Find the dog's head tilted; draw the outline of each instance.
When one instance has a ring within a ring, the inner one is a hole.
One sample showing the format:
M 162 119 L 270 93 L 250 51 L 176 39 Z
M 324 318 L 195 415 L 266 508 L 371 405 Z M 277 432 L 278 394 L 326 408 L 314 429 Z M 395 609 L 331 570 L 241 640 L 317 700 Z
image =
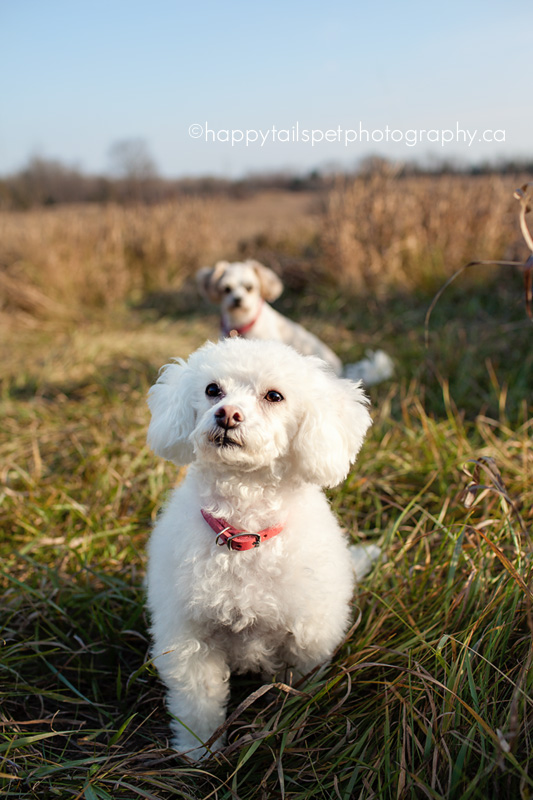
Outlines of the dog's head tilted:
M 371 421 L 367 398 L 358 384 L 338 378 L 317 358 L 299 355 L 291 348 L 278 342 L 247 340 L 236 338 L 207 344 L 191 355 L 187 362 L 180 360 L 164 367 L 157 382 L 149 392 L 149 404 L 152 414 L 147 441 L 155 453 L 180 465 L 196 461 L 246 471 L 269 468 L 273 476 L 291 475 L 307 482 L 332 487 L 345 477 L 360 448 Z
M 276 300 L 282 292 L 283 284 L 277 275 L 270 269 L 254 260 L 232 263 L 225 261 L 219 261 L 213 268 L 205 267 L 198 271 L 197 276 L 198 287 L 203 296 L 212 303 L 221 305 L 222 311 L 232 315 L 254 315 L 262 300 L 269 302 Z

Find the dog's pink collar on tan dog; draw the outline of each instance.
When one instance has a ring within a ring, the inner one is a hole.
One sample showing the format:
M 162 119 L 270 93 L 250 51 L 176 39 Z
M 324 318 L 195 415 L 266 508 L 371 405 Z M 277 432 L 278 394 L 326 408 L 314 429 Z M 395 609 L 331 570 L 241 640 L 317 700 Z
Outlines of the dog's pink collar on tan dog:
M 267 528 L 257 533 L 251 533 L 243 530 L 239 530 L 228 524 L 226 520 L 222 519 L 216 518 L 202 508 L 201 511 L 202 516 L 216 534 L 216 543 L 221 546 L 225 544 L 232 550 L 244 551 L 257 547 L 265 541 L 272 538 L 280 533 L 283 529 L 283 525 L 281 524 Z
M 261 313 L 263 306 L 263 300 L 262 300 L 257 314 L 252 321 L 240 327 L 229 327 L 225 325 L 224 320 L 221 320 L 221 330 L 224 337 L 230 337 L 241 336 L 245 334 L 251 330 L 256 323 Z

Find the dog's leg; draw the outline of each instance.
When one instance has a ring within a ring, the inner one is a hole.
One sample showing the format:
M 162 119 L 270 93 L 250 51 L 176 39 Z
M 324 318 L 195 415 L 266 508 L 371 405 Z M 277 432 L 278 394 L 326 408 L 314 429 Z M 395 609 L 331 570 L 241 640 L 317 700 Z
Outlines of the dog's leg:
M 174 748 L 193 760 L 199 760 L 224 745 L 223 737 L 217 741 L 208 749 L 203 745 L 224 721 L 229 692 L 229 670 L 222 653 L 217 650 L 201 650 L 185 660 L 180 653 L 184 650 L 178 646 L 154 660 L 167 687 L 167 706 L 173 718 L 171 725 L 174 735 L 172 742 Z
M 349 622 L 348 606 L 345 604 L 334 609 L 332 614 L 310 615 L 306 618 L 302 617 L 290 624 L 291 634 L 286 641 L 284 656 L 286 663 L 290 665 L 296 678 L 300 678 L 316 667 L 329 662 L 334 651 L 346 632 Z

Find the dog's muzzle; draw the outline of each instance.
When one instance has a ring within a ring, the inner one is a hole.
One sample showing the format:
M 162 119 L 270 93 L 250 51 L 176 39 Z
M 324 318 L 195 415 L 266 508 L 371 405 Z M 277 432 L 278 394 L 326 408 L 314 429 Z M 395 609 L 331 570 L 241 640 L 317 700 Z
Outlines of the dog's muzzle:
M 218 447 L 243 447 L 242 436 L 238 430 L 239 427 L 244 420 L 244 416 L 241 410 L 235 406 L 227 405 L 223 405 L 214 412 L 214 425 L 207 438 Z
M 216 424 L 223 429 L 227 430 L 235 428 L 244 421 L 244 416 L 238 407 L 230 405 L 224 405 L 217 409 L 214 414 Z

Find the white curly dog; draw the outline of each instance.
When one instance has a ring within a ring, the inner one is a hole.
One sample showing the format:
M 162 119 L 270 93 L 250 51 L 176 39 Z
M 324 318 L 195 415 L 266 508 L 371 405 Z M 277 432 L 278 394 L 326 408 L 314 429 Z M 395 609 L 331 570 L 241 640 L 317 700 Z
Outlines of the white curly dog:
M 166 686 L 168 707 L 173 717 L 173 747 L 196 760 L 223 746 L 223 737 L 208 742 L 225 719 L 230 673 L 253 671 L 271 675 L 287 666 L 303 674 L 329 659 L 342 640 L 350 623 L 350 605 L 355 579 L 369 570 L 378 548 L 350 548 L 320 487 L 332 487 L 344 479 L 361 446 L 371 420 L 364 391 L 353 382 L 337 378 L 319 358 L 302 356 L 282 343 L 232 338 L 205 345 L 188 358 L 165 366 L 148 396 L 152 415 L 147 441 L 155 453 L 179 465 L 192 464 L 156 523 L 149 545 L 147 592 L 152 625 L 154 662 Z
M 242 262 L 219 261 L 214 267 L 201 268 L 197 273 L 197 285 L 202 296 L 210 302 L 219 305 L 221 310 L 221 337 L 236 335 L 246 338 L 281 341 L 292 346 L 300 353 L 306 355 L 315 355 L 323 359 L 336 373 L 355 381 L 362 380 L 367 387 L 390 378 L 394 371 L 392 360 L 384 351 L 368 351 L 366 359 L 344 366 L 336 354 L 316 336 L 299 324 L 282 315 L 269 304 L 277 299 L 283 291 L 283 283 L 274 271 L 254 260 Z

